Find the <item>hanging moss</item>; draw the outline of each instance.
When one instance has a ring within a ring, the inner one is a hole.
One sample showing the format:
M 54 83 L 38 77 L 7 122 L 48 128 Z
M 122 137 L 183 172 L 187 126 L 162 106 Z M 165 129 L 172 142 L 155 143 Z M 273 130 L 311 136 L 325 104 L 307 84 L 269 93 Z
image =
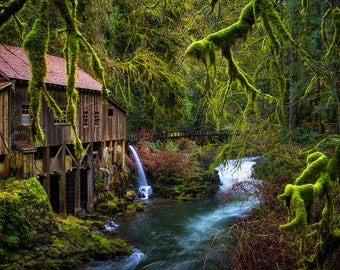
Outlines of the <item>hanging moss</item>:
M 75 135 L 75 142 L 74 144 L 76 153 L 79 157 L 84 151 L 80 138 L 79 139 L 76 117 L 76 112 L 77 103 L 79 99 L 78 92 L 76 88 L 76 79 L 77 63 L 79 51 L 79 42 L 81 35 L 78 31 L 76 19 L 76 6 L 73 2 L 73 8 L 69 7 L 68 2 L 64 0 L 52 0 L 59 10 L 61 15 L 66 23 L 66 29 L 67 37 L 65 46 L 64 51 L 64 55 L 66 62 L 67 81 L 66 94 L 67 98 L 66 115 L 67 122 L 70 124 Z
M 82 36 L 83 43 L 85 44 L 88 49 L 89 53 L 90 51 L 91 63 L 91 67 L 95 75 L 96 79 L 100 81 L 102 85 L 102 92 L 101 92 L 103 100 L 109 95 L 109 92 L 106 85 L 104 68 L 103 67 L 100 60 L 95 52 L 93 48 L 86 39 Z
M 280 226 L 280 229 L 285 231 L 298 230 L 304 235 L 306 235 L 308 226 L 307 222 L 308 216 L 311 216 L 310 210 L 315 197 L 315 190 L 312 184 L 308 184 L 303 186 L 289 185 L 286 186 L 284 194 L 280 195 L 279 199 L 284 201 L 287 208 L 289 212 L 289 222 L 286 224 Z M 292 206 L 295 208 L 293 212 Z
M 340 176 L 340 165 L 339 167 L 340 161 L 340 149 L 337 149 L 340 148 L 339 146 L 338 146 L 336 151 L 335 151 L 333 156 L 330 160 L 327 165 L 327 170 L 331 179 L 334 184 L 339 184 Z
M 64 56 L 66 61 L 67 79 L 67 86 L 66 93 L 68 102 L 66 108 L 67 113 L 66 117 L 68 122 L 70 123 L 75 136 L 75 142 L 74 144 L 77 155 L 80 156 L 84 151 L 81 141 L 79 137 L 76 119 L 78 96 L 78 92 L 76 88 L 76 79 L 77 63 L 79 51 L 79 42 L 82 41 L 90 52 L 91 66 L 97 79 L 102 83 L 102 97 L 108 97 L 108 92 L 105 80 L 104 70 L 98 57 L 92 47 L 81 34 L 78 29 L 76 18 L 76 4 L 74 1 L 72 8 L 68 4 L 69 2 L 65 0 L 52 0 L 59 10 L 61 15 L 65 21 L 66 27 L 67 38 L 64 50 Z
M 333 15 L 332 23 L 334 27 L 334 32 L 331 46 L 330 46 L 328 51 L 326 55 L 327 56 L 334 52 L 334 54 L 339 56 L 340 54 L 339 50 L 340 44 L 340 8 L 338 7 L 333 10 L 332 11 L 332 17 Z
M 312 154 L 307 157 L 307 167 L 299 177 L 295 180 L 296 185 L 301 185 L 315 182 L 316 178 L 321 171 L 326 171 L 328 160 L 328 158 L 323 154 L 319 152 L 317 152 Z
M 186 55 L 197 59 L 203 61 L 206 67 L 215 64 L 215 49 L 212 43 L 207 39 L 202 39 L 204 40 L 197 41 L 192 43 L 188 48 L 186 52 Z
M 56 102 L 47 90 L 48 89 L 44 88 L 44 93 L 43 91 L 44 98 L 47 103 L 48 107 L 53 111 L 55 118 L 59 119 L 59 120 L 63 118 L 63 113 L 62 111 Z
M 35 22 L 31 31 L 27 36 L 24 42 L 24 47 L 31 65 L 31 79 L 29 83 L 28 91 L 30 95 L 31 124 L 30 124 L 32 140 L 35 143 L 44 140 L 44 134 L 40 125 L 40 115 L 42 94 L 45 90 L 45 78 L 47 74 L 47 64 L 45 59 L 45 55 L 47 51 L 49 39 L 48 3 L 48 1 L 44 0 L 41 5 L 40 14 L 38 18 Z
M 252 0 L 243 8 L 238 21 L 230 26 L 219 31 L 211 34 L 199 41 L 193 42 L 188 48 L 185 55 L 196 58 L 204 63 L 207 68 L 210 65 L 215 65 L 215 47 L 221 50 L 223 56 L 228 62 L 228 67 L 227 72 L 230 78 L 228 83 L 231 84 L 235 81 L 237 81 L 245 88 L 248 101 L 246 111 L 257 114 L 257 105 L 256 103 L 257 97 L 261 92 L 255 86 L 250 76 L 245 72 L 241 68 L 233 58 L 232 51 L 232 46 L 239 40 L 245 40 L 250 32 L 257 18 L 261 18 L 268 35 L 271 42 L 274 54 L 278 56 L 281 48 L 277 35 L 290 42 L 295 46 L 296 45 L 281 20 L 274 6 L 273 1 L 269 0 Z M 273 98 L 268 95 L 262 95 L 271 102 Z
M 317 152 L 312 154 L 307 157 L 307 166 L 300 176 L 296 180 L 294 185 L 288 184 L 285 188 L 284 193 L 278 196 L 278 199 L 284 202 L 289 214 L 289 222 L 280 226 L 280 230 L 287 231 L 298 230 L 301 235 L 301 240 L 300 253 L 304 254 L 304 243 L 309 229 L 313 231 L 309 235 L 316 235 L 317 237 L 315 248 L 309 257 L 302 259 L 306 269 L 312 269 L 318 265 L 322 267 L 328 265 L 332 256 L 334 250 L 340 246 L 338 239 L 338 230 L 337 226 L 334 222 L 334 207 L 332 197 L 332 192 L 334 188 L 334 184 L 338 182 L 339 177 L 340 151 L 340 145 L 338 145 L 332 158 L 328 159 L 324 154 Z M 313 205 L 316 199 L 325 198 L 325 205 L 322 211 L 322 217 L 319 223 L 315 224 L 311 224 L 313 211 Z M 316 227 L 318 232 L 314 231 Z

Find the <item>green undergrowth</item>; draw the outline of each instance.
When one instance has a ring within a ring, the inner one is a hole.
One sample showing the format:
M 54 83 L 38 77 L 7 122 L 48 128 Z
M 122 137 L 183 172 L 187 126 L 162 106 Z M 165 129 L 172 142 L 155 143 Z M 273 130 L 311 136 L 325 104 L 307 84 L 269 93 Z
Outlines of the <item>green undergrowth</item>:
M 219 179 L 215 177 L 214 171 L 209 168 L 216 156 L 217 148 L 213 145 L 199 146 L 193 141 L 186 139 L 181 139 L 174 141 L 169 141 L 164 143 L 159 141 L 155 142 L 144 142 L 136 147 L 139 156 L 149 183 L 152 187 L 153 191 L 152 197 L 159 198 L 185 200 L 191 200 L 209 197 L 215 194 L 219 187 Z M 127 166 L 133 175 L 136 170 L 133 159 L 127 158 Z
M 316 140 L 302 142 L 306 149 L 301 145 L 278 142 L 272 143 L 268 151 L 269 158 L 257 163 L 254 168 L 256 178 L 263 180 L 260 188 L 262 204 L 254 209 L 249 215 L 240 221 L 234 229 L 235 237 L 239 240 L 238 253 L 235 269 L 253 269 L 254 265 L 259 269 L 272 269 L 273 265 L 278 269 L 338 269 L 340 265 L 339 256 L 339 221 L 338 214 L 340 210 L 339 199 L 339 173 L 340 169 L 339 156 L 339 135 L 326 136 L 319 144 Z M 269 151 L 276 153 L 272 155 Z

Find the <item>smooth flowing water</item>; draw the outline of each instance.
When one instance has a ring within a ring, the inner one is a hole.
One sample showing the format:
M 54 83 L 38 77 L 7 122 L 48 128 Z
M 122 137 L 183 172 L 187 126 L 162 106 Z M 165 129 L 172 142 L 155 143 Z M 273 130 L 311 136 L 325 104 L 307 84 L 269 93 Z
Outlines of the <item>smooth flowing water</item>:
M 138 193 L 140 193 L 143 200 L 144 199 L 148 199 L 149 195 L 152 193 L 152 189 L 150 185 L 148 183 L 143 167 L 137 152 L 136 151 L 132 145 L 130 145 L 129 148 L 131 151 L 133 155 L 134 159 L 136 163 L 137 170 L 138 188 Z
M 219 171 L 222 184 L 219 193 L 215 198 L 188 202 L 148 200 L 149 206 L 146 211 L 135 216 L 127 218 L 118 218 L 115 222 L 119 225 L 117 232 L 121 238 L 125 239 L 133 248 L 134 252 L 131 256 L 114 261 L 105 261 L 88 263 L 78 269 L 120 269 L 124 270 L 141 269 L 173 270 L 210 269 L 229 269 L 232 255 L 227 252 L 232 250 L 235 240 L 226 233 L 228 228 L 234 223 L 235 219 L 243 216 L 252 208 L 259 203 L 259 199 L 253 196 L 243 199 L 235 199 L 222 203 L 221 196 L 231 185 L 241 181 L 254 181 L 251 177 L 251 168 L 255 163 L 255 159 L 243 159 L 237 171 L 231 161 L 228 166 L 220 166 Z

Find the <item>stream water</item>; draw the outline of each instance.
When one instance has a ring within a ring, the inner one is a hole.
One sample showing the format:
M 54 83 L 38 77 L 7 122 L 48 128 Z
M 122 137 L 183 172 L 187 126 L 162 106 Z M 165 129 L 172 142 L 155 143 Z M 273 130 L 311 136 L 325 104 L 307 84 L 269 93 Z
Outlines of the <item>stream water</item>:
M 146 211 L 131 217 L 120 217 L 116 219 L 118 235 L 129 243 L 134 248 L 131 256 L 112 261 L 99 261 L 88 263 L 78 268 L 78 270 L 103 269 L 112 270 L 116 269 L 123 270 L 143 269 L 148 270 L 167 270 L 230 269 L 230 264 L 233 256 L 232 251 L 235 241 L 227 232 L 236 219 L 246 215 L 248 211 L 259 203 L 259 199 L 255 196 L 248 196 L 246 199 L 240 194 L 225 202 L 221 200 L 224 192 L 229 189 L 231 185 L 243 181 L 254 181 L 251 177 L 251 168 L 256 162 L 256 158 L 246 158 L 239 165 L 238 169 L 235 169 L 235 161 L 231 161 L 227 166 L 220 166 L 219 173 L 222 185 L 217 195 L 213 198 L 203 200 L 186 202 L 148 200 L 149 205 Z

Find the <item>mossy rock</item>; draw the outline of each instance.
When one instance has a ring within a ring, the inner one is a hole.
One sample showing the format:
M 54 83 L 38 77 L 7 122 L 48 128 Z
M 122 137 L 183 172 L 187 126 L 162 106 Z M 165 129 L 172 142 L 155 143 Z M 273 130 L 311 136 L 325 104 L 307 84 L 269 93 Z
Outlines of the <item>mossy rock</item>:
M 51 242 L 51 238 L 47 236 L 52 231 L 54 215 L 46 193 L 39 181 L 35 178 L 26 179 L 22 180 L 11 178 L 5 181 L 5 183 L 0 190 L 0 232 L 3 236 L 0 241 L 0 245 L 4 245 L 10 248 L 15 248 L 29 246 L 33 246 L 38 243 L 41 244 L 46 244 Z M 39 236 L 44 235 L 44 237 Z

